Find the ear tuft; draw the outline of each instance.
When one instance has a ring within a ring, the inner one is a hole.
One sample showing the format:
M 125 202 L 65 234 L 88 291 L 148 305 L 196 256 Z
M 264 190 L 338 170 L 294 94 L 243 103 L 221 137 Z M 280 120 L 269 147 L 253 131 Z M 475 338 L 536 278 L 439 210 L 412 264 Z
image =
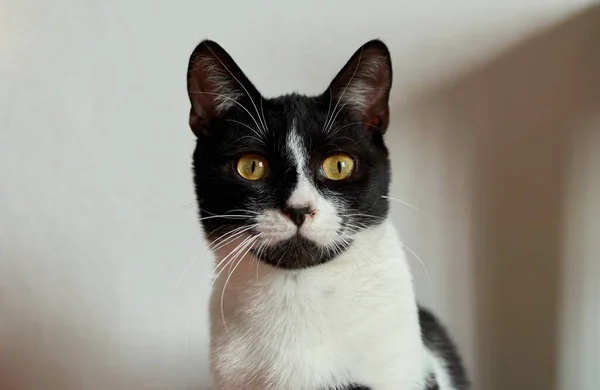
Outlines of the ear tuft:
M 355 119 L 377 127 L 382 133 L 386 131 L 389 123 L 389 111 L 388 104 L 390 91 L 392 83 L 392 70 L 390 54 L 386 45 L 381 40 L 373 40 L 366 43 L 360 48 L 355 53 L 330 84 L 330 90 L 333 98 L 337 100 L 338 105 L 348 110 Z
M 187 80 L 188 95 L 192 106 L 190 113 L 190 126 L 196 135 L 200 135 L 208 130 L 212 119 L 223 116 L 227 111 L 240 104 L 241 100 L 247 95 L 251 98 L 258 93 L 234 61 L 224 49 L 214 41 L 204 40 L 194 49 L 188 65 Z

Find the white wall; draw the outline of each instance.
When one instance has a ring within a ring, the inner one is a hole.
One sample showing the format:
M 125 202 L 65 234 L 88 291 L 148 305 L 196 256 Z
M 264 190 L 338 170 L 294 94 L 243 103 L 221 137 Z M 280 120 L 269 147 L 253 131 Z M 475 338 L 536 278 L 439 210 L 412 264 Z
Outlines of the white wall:
M 393 123 L 388 137 L 395 165 L 392 195 L 424 209 L 429 218 L 399 203 L 392 212 L 407 245 L 424 261 L 431 275 L 432 289 L 418 261 L 412 262 L 421 301 L 436 308 L 454 335 L 481 390 L 598 389 L 598 317 L 581 310 L 568 310 L 586 299 L 590 313 L 599 297 L 594 278 L 582 279 L 598 265 L 597 223 L 584 217 L 598 208 L 599 188 L 570 177 L 584 169 L 591 178 L 598 175 L 598 161 L 572 158 L 585 145 L 590 156 L 599 154 L 600 144 L 580 141 L 579 130 L 599 107 L 600 10 L 578 14 L 590 0 L 489 0 L 249 2 L 175 1 L 155 5 L 144 1 L 0 0 L 0 347 L 0 389 L 208 389 L 206 358 L 206 302 L 211 264 L 196 221 L 190 166 L 194 139 L 187 126 L 186 61 L 196 43 L 206 36 L 221 42 L 266 96 L 292 91 L 319 93 L 359 45 L 377 36 L 389 43 L 394 61 Z M 582 265 L 567 273 L 572 254 Z M 586 249 L 576 249 L 584 235 Z

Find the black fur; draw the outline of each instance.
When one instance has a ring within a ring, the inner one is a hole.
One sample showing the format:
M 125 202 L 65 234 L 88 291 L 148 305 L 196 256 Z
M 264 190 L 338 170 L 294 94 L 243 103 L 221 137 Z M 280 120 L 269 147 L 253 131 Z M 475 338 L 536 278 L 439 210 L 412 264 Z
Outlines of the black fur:
M 419 320 L 421 328 L 422 339 L 426 347 L 433 352 L 445 362 L 446 369 L 452 380 L 452 384 L 456 390 L 468 390 L 470 386 L 467 375 L 460 356 L 459 355 L 457 349 L 445 328 L 431 312 L 421 306 L 419 309 Z M 434 386 L 432 390 L 437 389 Z

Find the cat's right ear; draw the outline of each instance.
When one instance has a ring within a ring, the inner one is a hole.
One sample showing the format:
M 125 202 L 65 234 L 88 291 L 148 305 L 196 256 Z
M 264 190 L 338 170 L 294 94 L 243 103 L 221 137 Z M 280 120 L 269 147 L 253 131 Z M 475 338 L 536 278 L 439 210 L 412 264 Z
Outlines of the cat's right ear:
M 220 45 L 213 41 L 203 40 L 194 50 L 189 61 L 187 75 L 187 87 L 191 105 L 189 120 L 190 127 L 196 136 L 206 135 L 210 131 L 211 123 L 215 118 L 223 117 L 232 107 L 243 105 L 242 101 L 247 97 L 253 100 L 260 98 L 258 92 L 229 55 Z
M 344 109 L 357 121 L 367 124 L 370 129 L 377 129 L 382 133 L 386 132 L 389 122 L 389 99 L 392 82 L 392 69 L 390 53 L 387 47 L 382 41 L 376 39 L 368 42 L 359 48 L 330 84 L 328 91 L 339 104 L 340 110 Z

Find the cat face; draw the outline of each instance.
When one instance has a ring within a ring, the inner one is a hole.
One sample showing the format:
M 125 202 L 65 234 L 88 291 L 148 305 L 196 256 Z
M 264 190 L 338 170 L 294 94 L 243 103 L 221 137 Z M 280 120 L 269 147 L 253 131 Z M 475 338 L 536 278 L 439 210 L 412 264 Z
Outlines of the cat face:
M 226 52 L 215 42 L 203 41 L 193 50 L 188 69 L 188 91 L 191 103 L 190 126 L 197 138 L 193 161 L 195 187 L 204 231 L 213 244 L 213 248 L 235 241 L 237 254 L 253 253 L 260 261 L 279 268 L 294 269 L 315 266 L 334 259 L 352 245 L 353 237 L 360 231 L 382 223 L 388 212 L 387 194 L 390 180 L 390 165 L 383 137 L 389 121 L 388 101 L 392 78 L 389 52 L 383 43 L 375 40 L 364 44 L 342 69 L 322 95 L 309 97 L 293 94 L 270 99 L 263 98 Z

